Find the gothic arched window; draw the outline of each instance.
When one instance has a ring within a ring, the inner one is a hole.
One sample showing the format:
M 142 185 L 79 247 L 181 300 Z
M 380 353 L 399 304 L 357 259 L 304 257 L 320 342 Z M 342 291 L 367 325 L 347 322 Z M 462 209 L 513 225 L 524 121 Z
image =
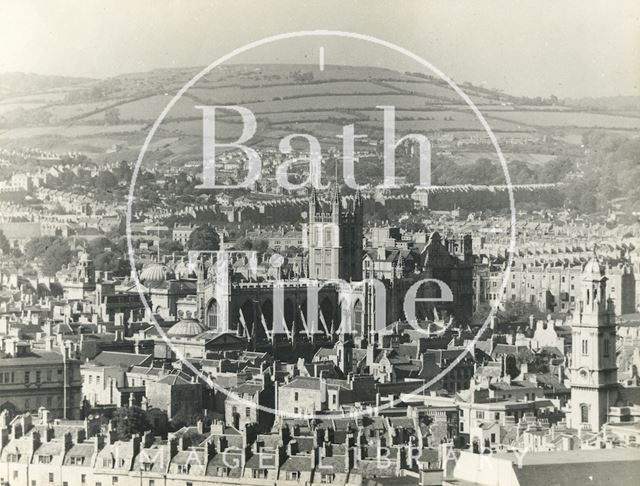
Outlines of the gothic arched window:
M 333 245 L 332 236 L 332 228 L 328 226 L 325 230 L 324 242 L 324 246 L 331 246 Z
M 354 322 L 354 327 L 357 333 L 362 330 L 363 320 L 363 306 L 361 300 L 357 300 L 354 306 L 353 312 Z
M 217 330 L 218 326 L 218 319 L 219 307 L 217 301 L 213 298 L 208 305 L 207 310 L 206 319 L 207 327 L 213 330 Z

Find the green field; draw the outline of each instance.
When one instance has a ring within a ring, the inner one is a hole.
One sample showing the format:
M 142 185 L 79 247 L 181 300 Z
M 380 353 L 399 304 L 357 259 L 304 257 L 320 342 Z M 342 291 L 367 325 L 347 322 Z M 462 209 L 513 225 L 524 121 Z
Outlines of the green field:
M 170 111 L 151 145 L 167 153 L 182 154 L 198 149 L 202 134 L 201 111 L 194 107 L 199 104 L 244 105 L 256 114 L 258 129 L 254 142 L 269 145 L 275 145 L 282 136 L 294 132 L 310 133 L 334 143 L 344 124 L 355 123 L 357 133 L 369 134 L 369 141 L 380 137 L 382 111 L 375 106 L 392 105 L 396 107 L 396 128 L 399 135 L 411 132 L 446 133 L 462 138 L 485 132 L 477 119 L 456 92 L 444 83 L 430 78 L 373 67 L 327 66 L 323 72 L 311 65 L 233 65 L 222 67 L 202 78 Z M 114 157 L 113 150 L 120 150 L 128 157 L 130 151 L 141 146 L 150 127 L 177 91 L 198 72 L 198 68 L 163 69 L 99 80 L 48 77 L 12 78 L 8 84 L 0 74 L 0 147 L 33 147 L 56 151 L 81 150 L 96 159 Z M 508 95 L 461 83 L 463 89 L 483 113 L 491 127 L 502 137 L 525 137 L 535 134 L 550 134 L 571 144 L 578 143 L 583 132 L 595 128 L 627 133 L 640 131 L 639 111 L 621 111 L 619 104 L 609 113 L 599 104 L 597 111 L 579 108 L 577 104 L 534 106 L 529 103 L 519 104 Z M 221 110 L 217 128 L 221 138 L 236 138 L 241 128 L 239 116 Z M 526 160 L 532 164 L 543 163 L 531 154 Z

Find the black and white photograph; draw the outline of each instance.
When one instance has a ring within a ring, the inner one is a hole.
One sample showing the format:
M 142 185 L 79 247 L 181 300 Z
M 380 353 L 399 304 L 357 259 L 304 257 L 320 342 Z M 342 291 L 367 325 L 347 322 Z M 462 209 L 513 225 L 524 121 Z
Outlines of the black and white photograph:
M 0 0 L 0 486 L 630 486 L 640 479 L 640 2 L 625 0 Z

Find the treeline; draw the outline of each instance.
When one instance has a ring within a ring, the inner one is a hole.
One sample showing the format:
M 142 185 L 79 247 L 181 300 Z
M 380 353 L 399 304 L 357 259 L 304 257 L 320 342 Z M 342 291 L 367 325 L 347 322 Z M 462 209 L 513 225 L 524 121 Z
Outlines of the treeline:
M 571 182 L 567 190 L 566 201 L 568 207 L 586 213 L 602 212 L 612 207 L 612 202 L 618 201 L 623 210 L 630 211 L 637 211 L 640 206 L 640 138 L 634 138 L 598 131 L 593 131 L 583 135 L 583 143 L 587 151 L 586 161 L 578 167 L 576 177 Z

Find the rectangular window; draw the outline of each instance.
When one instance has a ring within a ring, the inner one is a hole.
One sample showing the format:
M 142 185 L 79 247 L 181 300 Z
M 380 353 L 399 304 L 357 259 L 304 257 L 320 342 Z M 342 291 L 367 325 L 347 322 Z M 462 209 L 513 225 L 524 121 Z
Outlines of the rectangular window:
M 294 400 L 297 401 L 298 401 L 299 397 L 299 393 L 297 392 L 295 392 L 294 395 Z
M 53 473 L 49 473 L 48 475 L 49 483 L 53 483 L 54 481 L 54 475 Z
M 334 482 L 334 475 L 332 474 L 321 474 L 320 482 L 323 484 L 329 484 Z
M 30 372 L 28 371 L 27 370 L 24 374 L 24 380 L 26 384 L 30 383 Z
M 604 357 L 608 357 L 610 356 L 609 345 L 609 339 L 604 339 L 603 346 L 603 355 Z
M 246 407 L 245 412 L 245 416 L 248 418 L 250 418 L 251 414 L 251 410 L 250 407 Z
M 582 355 L 588 355 L 588 340 L 584 339 L 582 341 Z
M 36 371 L 36 383 L 41 383 L 41 371 Z

